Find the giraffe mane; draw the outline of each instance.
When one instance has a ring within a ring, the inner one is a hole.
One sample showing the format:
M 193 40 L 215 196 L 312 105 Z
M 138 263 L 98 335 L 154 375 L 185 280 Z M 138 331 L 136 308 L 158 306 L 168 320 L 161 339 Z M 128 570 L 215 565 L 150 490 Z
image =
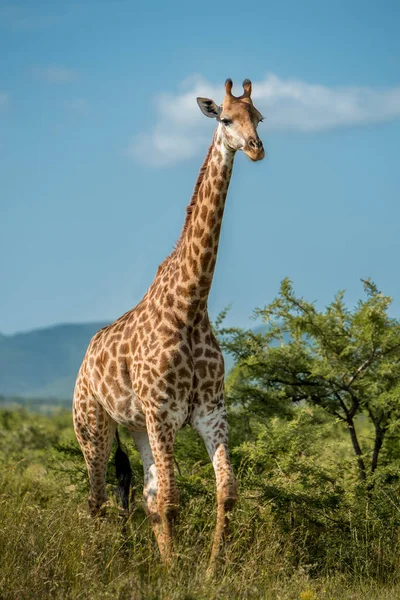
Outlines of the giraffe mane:
M 197 198 L 199 190 L 203 182 L 210 158 L 212 149 L 214 144 L 211 144 L 209 148 L 205 159 L 201 168 L 200 169 L 199 173 L 192 195 L 190 202 L 186 208 L 186 217 L 182 232 L 183 234 L 187 230 L 188 226 L 189 218 L 193 211 Z
M 163 270 L 167 268 L 171 260 L 179 250 L 181 242 L 188 228 L 190 218 L 197 200 L 199 190 L 203 182 L 208 165 L 214 143 L 214 138 L 213 141 L 209 148 L 195 184 L 191 199 L 186 208 L 186 218 L 182 229 L 181 234 L 172 251 L 157 268 L 157 275 L 159 275 Z
M 197 199 L 200 188 L 203 182 L 210 158 L 213 146 L 214 146 L 214 139 L 213 142 L 210 146 L 202 166 L 200 169 L 199 173 L 192 195 L 191 199 L 189 203 L 186 208 L 186 216 L 182 231 L 179 239 L 176 244 L 173 252 L 178 250 L 180 243 L 184 235 L 188 228 L 189 224 L 190 217 L 196 204 Z

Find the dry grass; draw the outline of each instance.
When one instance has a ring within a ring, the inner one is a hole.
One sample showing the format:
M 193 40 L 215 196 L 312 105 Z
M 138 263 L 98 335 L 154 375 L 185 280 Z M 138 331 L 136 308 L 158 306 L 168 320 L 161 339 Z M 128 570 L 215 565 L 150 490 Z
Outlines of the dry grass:
M 239 599 L 298 600 L 347 599 L 387 600 L 400 598 L 400 587 L 397 582 L 381 582 L 350 572 L 319 571 L 316 577 L 312 565 L 304 564 L 298 557 L 297 539 L 278 531 L 270 512 L 242 500 L 232 520 L 232 541 L 221 557 L 217 574 L 211 581 L 205 577 L 214 518 L 208 501 L 202 497 L 191 499 L 183 508 L 177 532 L 176 557 L 167 570 L 160 563 L 149 525 L 139 505 L 135 508 L 127 524 L 123 524 L 116 508 L 110 505 L 106 518 L 94 522 L 88 515 L 85 501 L 73 485 L 67 485 L 60 474 L 49 474 L 39 465 L 31 465 L 28 469 L 4 468 L 1 479 L 0 512 L 0 537 L 1 557 L 0 585 L 1 599 L 101 599 L 162 600 Z

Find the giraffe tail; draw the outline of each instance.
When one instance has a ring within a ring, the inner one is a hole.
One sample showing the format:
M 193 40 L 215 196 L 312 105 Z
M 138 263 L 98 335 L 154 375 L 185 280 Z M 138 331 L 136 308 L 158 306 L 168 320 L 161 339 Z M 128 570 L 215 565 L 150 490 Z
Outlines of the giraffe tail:
M 115 463 L 116 476 L 118 481 L 117 494 L 121 500 L 122 506 L 125 511 L 129 510 L 130 489 L 132 477 L 132 472 L 128 456 L 122 449 L 118 431 L 117 429 L 115 435 L 118 446 L 115 454 L 114 465 Z

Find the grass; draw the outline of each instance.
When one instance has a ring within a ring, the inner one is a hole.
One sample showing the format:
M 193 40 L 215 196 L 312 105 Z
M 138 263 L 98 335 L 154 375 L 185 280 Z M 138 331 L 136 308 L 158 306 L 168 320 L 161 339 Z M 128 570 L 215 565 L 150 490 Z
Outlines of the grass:
M 397 575 L 389 582 L 378 581 L 356 572 L 321 572 L 313 576 L 313 566 L 293 558 L 294 536 L 284 536 L 274 525 L 271 513 L 246 506 L 245 499 L 240 503 L 232 520 L 232 539 L 220 560 L 216 577 L 207 581 L 206 574 L 214 516 L 207 508 L 205 500 L 192 500 L 183 507 L 177 531 L 176 555 L 168 569 L 161 565 L 149 525 L 140 506 L 136 506 L 126 525 L 122 522 L 117 509 L 111 501 L 106 518 L 93 520 L 89 517 L 85 503 L 72 485 L 67 489 L 57 488 L 41 468 L 31 469 L 21 477 L 16 468 L 4 470 L 2 477 L 0 503 L 0 546 L 2 550 L 0 582 L 1 598 L 25 600 L 42 598 L 63 599 L 124 599 L 139 600 L 261 599 L 292 600 L 347 599 L 399 599 L 400 587 Z
M 173 600 L 397 600 L 400 596 L 400 545 L 396 520 L 389 511 L 378 517 L 368 505 L 358 511 L 341 509 L 341 523 L 334 522 L 339 517 L 327 508 L 310 508 L 306 501 L 294 508 L 290 517 L 274 508 L 274 502 L 248 488 L 245 472 L 240 480 L 240 499 L 232 517 L 230 542 L 222 552 L 215 577 L 207 580 L 206 573 L 215 519 L 214 486 L 212 471 L 208 463 L 200 466 L 202 449 L 190 434 L 181 437 L 177 445 L 182 474 L 179 478 L 181 505 L 174 558 L 168 568 L 161 565 L 152 532 L 141 505 L 141 467 L 133 450 L 131 456 L 136 482 L 136 498 L 131 515 L 125 524 L 113 498 L 112 474 L 109 485 L 110 502 L 104 518 L 93 520 L 89 516 L 86 504 L 87 479 L 80 454 L 70 445 L 73 438 L 69 414 L 49 417 L 19 413 L 4 413 L 0 435 L 0 600 L 74 599 Z M 394 495 L 387 506 L 397 513 L 400 502 Z M 282 498 L 293 489 L 280 484 Z M 279 477 L 289 477 L 287 470 Z M 299 485 L 294 477 L 291 485 Z

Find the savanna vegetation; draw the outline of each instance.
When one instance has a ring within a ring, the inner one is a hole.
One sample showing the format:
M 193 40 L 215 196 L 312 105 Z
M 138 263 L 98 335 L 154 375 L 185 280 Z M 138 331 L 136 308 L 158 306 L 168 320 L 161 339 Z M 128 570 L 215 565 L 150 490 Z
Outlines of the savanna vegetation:
M 167 570 L 159 562 L 156 545 L 140 501 L 142 480 L 141 463 L 126 431 L 120 432 L 133 468 L 135 497 L 128 521 L 122 517 L 114 495 L 116 483 L 111 459 L 108 476 L 110 502 L 104 517 L 92 521 L 86 507 L 88 484 L 83 458 L 74 437 L 70 412 L 63 408 L 40 412 L 10 405 L 0 410 L 0 598 L 57 598 L 185 599 L 250 599 L 283 600 L 396 599 L 400 597 L 400 323 L 390 316 L 390 300 L 369 281 L 364 282 L 364 295 L 355 308 L 348 309 L 341 292 L 324 311 L 296 295 L 290 282 L 285 280 L 275 301 L 254 313 L 266 326 L 260 330 L 225 329 L 222 314 L 214 326 L 225 350 L 234 357 L 235 365 L 227 379 L 226 392 L 229 409 L 231 455 L 239 483 L 240 499 L 231 519 L 231 537 L 222 552 L 215 578 L 207 579 L 206 570 L 215 518 L 214 475 L 202 442 L 189 427 L 179 433 L 176 444 L 176 468 L 180 491 L 181 510 L 177 530 L 176 555 Z

